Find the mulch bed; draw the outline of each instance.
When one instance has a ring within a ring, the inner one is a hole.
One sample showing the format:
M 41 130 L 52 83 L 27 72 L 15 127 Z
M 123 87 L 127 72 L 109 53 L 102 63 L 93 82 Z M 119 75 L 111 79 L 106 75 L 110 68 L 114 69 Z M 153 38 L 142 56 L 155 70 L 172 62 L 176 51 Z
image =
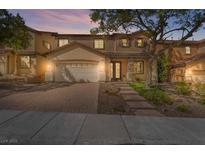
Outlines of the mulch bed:
M 200 104 L 197 100 L 190 96 L 179 95 L 175 93 L 167 91 L 167 93 L 171 98 L 173 100 L 173 104 L 171 105 L 158 106 L 157 108 L 162 111 L 163 114 L 167 116 L 178 117 L 205 117 L 205 105 Z M 178 111 L 176 107 L 183 104 L 187 106 L 188 106 L 188 111 L 184 112 Z
M 130 112 L 126 112 L 125 109 L 125 103 L 122 97 L 119 95 L 118 90 L 117 88 L 111 85 L 111 83 L 100 83 L 99 96 L 97 112 L 100 114 L 112 114 L 129 115 L 134 115 L 134 113 Z

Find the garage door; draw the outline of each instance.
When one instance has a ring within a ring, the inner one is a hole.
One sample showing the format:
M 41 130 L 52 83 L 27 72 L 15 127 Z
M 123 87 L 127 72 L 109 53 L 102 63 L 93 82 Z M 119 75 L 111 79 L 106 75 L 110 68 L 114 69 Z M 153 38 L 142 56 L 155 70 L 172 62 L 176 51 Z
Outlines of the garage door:
M 57 64 L 55 72 L 55 76 L 54 80 L 58 82 L 91 82 L 95 82 L 99 80 L 99 77 L 97 64 L 79 63 L 72 63 L 68 64 Z

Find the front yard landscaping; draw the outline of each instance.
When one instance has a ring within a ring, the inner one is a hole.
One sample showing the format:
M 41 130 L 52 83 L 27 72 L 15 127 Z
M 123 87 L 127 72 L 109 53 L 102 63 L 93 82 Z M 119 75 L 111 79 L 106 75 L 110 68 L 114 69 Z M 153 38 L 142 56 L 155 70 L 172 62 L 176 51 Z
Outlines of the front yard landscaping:
M 205 117 L 205 104 L 204 100 L 205 100 L 204 94 L 205 90 L 205 84 L 198 84 L 192 85 L 192 86 L 185 82 L 180 82 L 173 84 L 160 84 L 159 86 L 155 86 L 148 88 L 146 88 L 144 82 L 137 82 L 129 84 L 131 87 L 152 104 L 154 104 L 159 111 L 163 114 L 167 116 L 172 116 L 193 117 Z
M 97 108 L 99 114 L 121 114 L 130 115 L 134 115 L 134 113 L 132 112 L 127 112 L 125 109 L 125 105 L 126 105 L 123 99 L 119 93 L 119 88 L 115 87 L 111 82 L 106 82 L 108 83 L 100 83 L 99 93 L 98 108 L 98 110 Z

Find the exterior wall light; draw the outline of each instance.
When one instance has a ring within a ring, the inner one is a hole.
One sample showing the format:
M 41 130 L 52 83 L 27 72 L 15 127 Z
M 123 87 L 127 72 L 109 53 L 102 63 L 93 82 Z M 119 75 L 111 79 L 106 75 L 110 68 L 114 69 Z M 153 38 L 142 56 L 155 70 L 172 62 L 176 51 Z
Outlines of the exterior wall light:
M 54 69 L 53 68 L 52 63 L 49 62 L 47 65 L 46 70 L 50 72 Z

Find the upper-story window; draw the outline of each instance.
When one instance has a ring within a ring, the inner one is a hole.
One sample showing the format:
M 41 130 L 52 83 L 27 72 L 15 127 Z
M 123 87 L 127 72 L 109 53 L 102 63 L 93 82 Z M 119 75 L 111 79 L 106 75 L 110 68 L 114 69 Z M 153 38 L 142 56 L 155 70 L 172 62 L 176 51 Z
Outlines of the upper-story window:
M 144 40 L 140 38 L 139 37 L 136 41 L 137 48 L 138 47 L 143 47 L 144 45 Z
M 68 44 L 68 39 L 59 39 L 59 40 L 58 44 L 59 42 L 59 47 L 63 46 Z
M 94 48 L 97 49 L 104 49 L 104 40 L 102 39 L 95 39 L 94 42 Z
M 126 38 L 124 38 L 120 40 L 120 45 L 123 47 L 129 47 L 130 45 L 130 40 Z
M 43 46 L 48 49 L 50 50 L 51 48 L 51 44 L 45 41 L 43 41 Z
M 191 54 L 191 49 L 188 45 L 186 48 L 185 46 L 185 50 L 186 54 Z

